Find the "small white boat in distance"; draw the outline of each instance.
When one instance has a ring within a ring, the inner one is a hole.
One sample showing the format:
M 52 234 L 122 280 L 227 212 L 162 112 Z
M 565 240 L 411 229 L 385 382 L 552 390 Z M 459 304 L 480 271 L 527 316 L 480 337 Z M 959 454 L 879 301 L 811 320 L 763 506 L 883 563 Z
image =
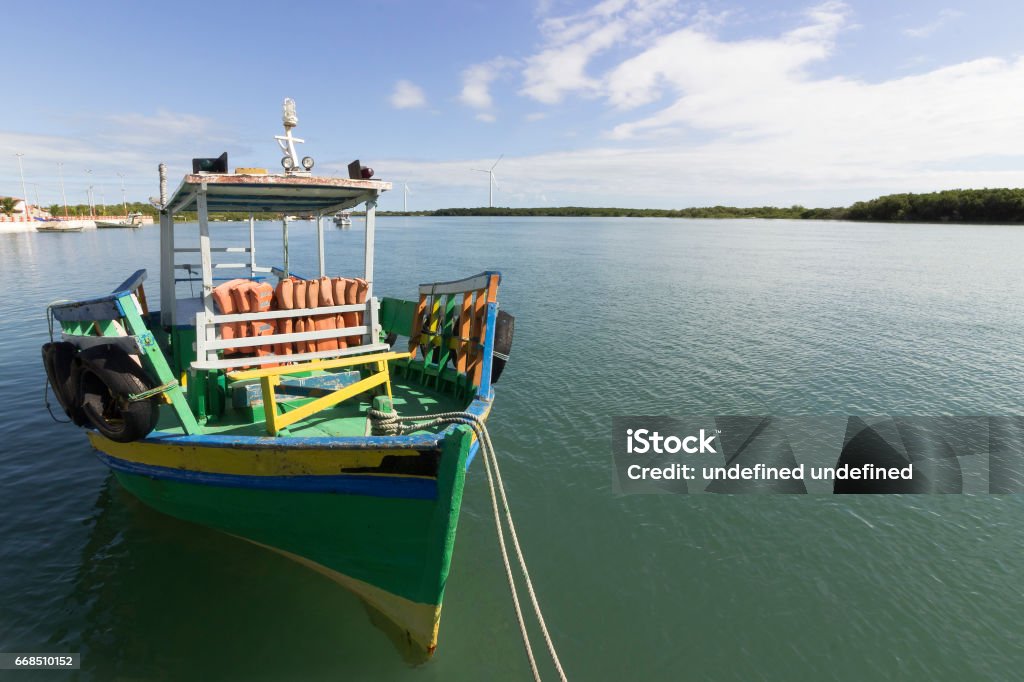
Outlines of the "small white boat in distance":
M 351 215 L 351 211 L 341 211 L 334 216 L 334 221 L 335 225 L 343 227 L 352 225 Z
M 95 221 L 96 228 L 137 228 L 142 226 L 142 213 L 139 212 L 129 213 L 125 220 L 115 221 Z
M 80 223 L 62 224 L 54 222 L 48 222 L 37 227 L 36 226 L 36 231 L 43 232 L 81 232 L 84 226 Z

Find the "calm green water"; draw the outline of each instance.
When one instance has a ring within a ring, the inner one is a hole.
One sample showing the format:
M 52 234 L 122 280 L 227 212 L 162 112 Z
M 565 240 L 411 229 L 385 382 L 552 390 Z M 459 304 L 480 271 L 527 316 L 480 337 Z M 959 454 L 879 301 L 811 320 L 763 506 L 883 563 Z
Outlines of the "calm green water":
M 829 497 L 612 496 L 609 418 L 617 414 L 1012 414 L 1024 406 L 1024 229 L 1011 227 L 911 226 L 773 221 L 673 221 L 650 219 L 380 219 L 378 228 L 377 292 L 412 297 L 417 283 L 495 268 L 505 273 L 501 303 L 518 317 L 513 358 L 501 382 L 491 428 L 535 583 L 571 680 L 712 680 L 1019 679 L 1024 659 L 1024 498 L 991 496 Z M 424 667 L 408 667 L 368 618 L 357 599 L 317 574 L 244 542 L 159 515 L 128 496 L 93 456 L 79 430 L 51 422 L 42 406 L 43 377 L 38 348 L 47 338 L 43 307 L 52 299 L 106 292 L 139 266 L 151 271 L 150 301 L 157 301 L 158 230 L 0 235 L 0 269 L 8 288 L 0 316 L 0 651 L 82 652 L 82 679 L 393 680 L 520 679 L 529 675 L 504 581 L 482 468 L 475 462 L 469 478 L 436 657 Z M 363 236 L 358 224 L 352 231 L 328 230 L 328 250 L 333 274 L 357 274 Z M 311 224 L 292 224 L 292 268 L 315 271 Z M 261 263 L 276 264 L 277 226 L 261 226 Z M 217 225 L 214 240 L 240 244 L 245 231 Z

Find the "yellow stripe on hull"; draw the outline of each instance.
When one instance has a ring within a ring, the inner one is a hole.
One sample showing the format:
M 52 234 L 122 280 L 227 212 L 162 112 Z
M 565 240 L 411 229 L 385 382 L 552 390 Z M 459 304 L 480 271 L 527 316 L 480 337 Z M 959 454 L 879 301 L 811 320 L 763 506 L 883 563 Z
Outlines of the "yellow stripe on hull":
M 91 430 L 88 434 L 93 447 L 111 456 L 133 463 L 206 473 L 263 476 L 336 475 L 351 469 L 379 467 L 386 456 L 416 457 L 419 451 L 408 449 L 365 450 L 309 449 L 294 449 L 278 446 L 254 448 L 211 447 L 199 445 L 141 441 L 129 443 L 121 443 L 110 440 Z

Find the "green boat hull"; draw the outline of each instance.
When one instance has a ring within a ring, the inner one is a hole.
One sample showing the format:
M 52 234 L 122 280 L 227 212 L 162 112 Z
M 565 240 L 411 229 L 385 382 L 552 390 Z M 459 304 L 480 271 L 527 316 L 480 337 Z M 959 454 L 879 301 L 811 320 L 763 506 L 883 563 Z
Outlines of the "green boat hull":
M 131 444 L 131 451 L 143 453 L 127 460 L 124 447 L 94 435 L 93 442 L 124 488 L 150 507 L 176 518 L 214 528 L 281 553 L 325 575 L 357 594 L 371 609 L 375 623 L 382 626 L 408 657 L 416 660 L 428 658 L 436 646 L 441 607 L 452 556 L 466 470 L 474 440 L 470 432 L 459 427 L 442 438 L 436 480 L 436 496 L 430 499 L 369 494 L 349 494 L 305 489 L 311 476 L 302 476 L 292 490 L 240 485 L 237 477 L 226 479 L 227 485 L 151 475 L 153 470 L 137 471 L 145 460 L 146 442 Z M 369 474 L 378 480 L 385 476 Z M 166 448 L 161 442 L 152 446 Z

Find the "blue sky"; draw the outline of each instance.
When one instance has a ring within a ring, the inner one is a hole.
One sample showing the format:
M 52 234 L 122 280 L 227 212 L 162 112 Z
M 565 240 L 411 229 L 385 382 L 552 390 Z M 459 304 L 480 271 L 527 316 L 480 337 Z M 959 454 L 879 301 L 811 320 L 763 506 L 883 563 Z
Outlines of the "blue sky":
M 156 194 L 156 163 L 170 165 L 173 184 L 194 157 L 229 152 L 231 166 L 278 167 L 279 155 L 272 137 L 280 132 L 280 100 L 296 99 L 300 121 L 297 133 L 321 174 L 340 173 L 356 157 L 396 184 L 381 208 L 401 209 L 401 183 L 410 184 L 410 209 L 487 205 L 487 175 L 470 170 L 489 167 L 502 153 L 494 204 L 512 206 L 575 205 L 646 207 L 709 205 L 840 205 L 890 192 L 1024 185 L 1024 66 L 1018 28 L 1024 24 L 1024 4 L 999 2 L 675 2 L 664 0 L 489 2 L 295 2 L 288 4 L 181 0 L 176 3 L 13 3 L 5 9 L 5 106 L 0 113 L 0 195 L 21 195 L 16 152 L 22 152 L 30 202 L 59 202 L 58 162 L 63 162 L 69 202 L 84 202 L 90 168 L 97 198 L 117 202 L 123 173 L 130 200 Z

